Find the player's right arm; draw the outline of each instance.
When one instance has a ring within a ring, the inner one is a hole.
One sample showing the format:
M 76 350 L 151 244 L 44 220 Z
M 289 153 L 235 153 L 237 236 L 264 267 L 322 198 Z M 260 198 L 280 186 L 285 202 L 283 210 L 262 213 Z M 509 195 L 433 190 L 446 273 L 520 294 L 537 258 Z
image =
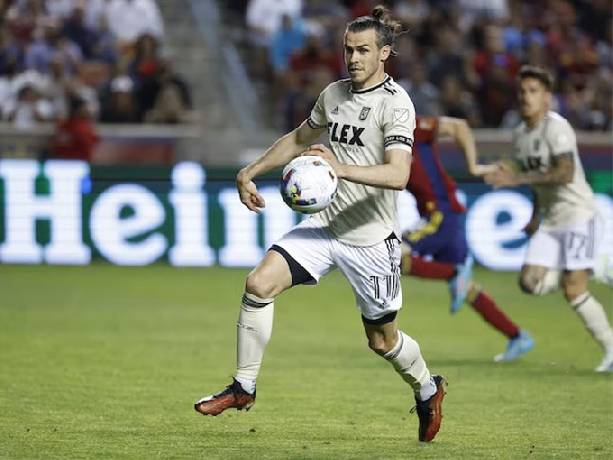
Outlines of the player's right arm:
M 239 171 L 236 179 L 237 189 L 242 203 L 252 211 L 257 212 L 266 205 L 263 197 L 259 193 L 253 179 L 258 176 L 276 168 L 283 166 L 308 148 L 323 132 L 326 128 L 313 127 L 305 120 L 300 126 L 283 136 L 279 139 L 257 159 Z
M 464 155 L 468 170 L 473 176 L 483 176 L 498 170 L 498 165 L 480 165 L 477 161 L 477 152 L 475 140 L 471 129 L 466 120 L 460 118 L 446 117 L 439 117 L 438 122 L 438 136 L 450 136 L 460 148 Z

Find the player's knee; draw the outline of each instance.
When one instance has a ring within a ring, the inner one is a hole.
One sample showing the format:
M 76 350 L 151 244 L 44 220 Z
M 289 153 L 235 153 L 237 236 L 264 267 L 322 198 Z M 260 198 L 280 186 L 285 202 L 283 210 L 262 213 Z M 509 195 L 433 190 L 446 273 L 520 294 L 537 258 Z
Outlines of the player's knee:
M 382 356 L 384 355 L 394 348 L 396 339 L 392 339 L 391 337 L 387 337 L 383 335 L 377 334 L 368 338 L 368 344 L 369 348 L 377 354 Z
M 245 286 L 245 291 L 260 298 L 267 299 L 274 297 L 279 293 L 275 282 L 268 277 L 256 271 L 249 273 L 246 279 Z
M 389 351 L 384 340 L 382 339 L 369 338 L 368 345 L 370 349 L 379 355 L 383 356 L 384 355 Z
M 563 284 L 562 288 L 565 299 L 570 303 L 586 291 L 586 287 L 580 283 L 576 283 L 568 282 Z

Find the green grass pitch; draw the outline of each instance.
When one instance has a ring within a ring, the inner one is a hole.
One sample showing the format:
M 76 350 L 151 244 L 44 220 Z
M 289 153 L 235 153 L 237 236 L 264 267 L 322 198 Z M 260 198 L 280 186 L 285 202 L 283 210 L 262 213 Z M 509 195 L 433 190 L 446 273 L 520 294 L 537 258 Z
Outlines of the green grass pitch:
M 602 354 L 559 294 L 536 299 L 519 293 L 515 274 L 477 270 L 476 277 L 520 325 L 532 332 L 538 345 L 520 361 L 500 366 L 490 359 L 507 344 L 467 306 L 454 317 L 449 315 L 446 285 L 407 278 L 403 282 L 405 305 L 399 316 L 401 328 L 417 339 L 432 371 L 444 374 L 449 381 L 442 428 L 434 443 L 426 445 L 417 442 L 417 417 L 408 413 L 413 402 L 408 389 L 389 364 L 368 349 L 350 288 L 338 273 L 331 274 L 317 287 L 299 287 L 279 297 L 276 305 L 275 328 L 258 382 L 258 402 L 249 413 L 230 411 L 214 418 L 196 415 L 191 405 L 199 396 L 222 389 L 230 380 L 235 362 L 235 323 L 246 270 L 225 269 L 175 269 L 162 265 L 143 268 L 121 268 L 101 264 L 83 268 L 0 266 L 0 458 L 201 459 L 246 459 L 563 458 L 613 458 L 613 376 L 591 372 Z M 612 291 L 603 285 L 592 285 L 592 290 L 611 312 Z

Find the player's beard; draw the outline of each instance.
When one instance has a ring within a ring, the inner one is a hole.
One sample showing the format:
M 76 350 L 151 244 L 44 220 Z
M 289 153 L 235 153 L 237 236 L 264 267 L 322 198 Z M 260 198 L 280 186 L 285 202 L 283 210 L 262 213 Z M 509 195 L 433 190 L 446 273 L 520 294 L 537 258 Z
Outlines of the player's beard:
M 348 69 L 350 77 L 352 83 L 359 85 L 363 87 L 366 83 L 368 81 L 375 75 L 377 71 L 376 69 L 369 72 L 367 68 L 361 67 L 357 73 L 353 73 Z

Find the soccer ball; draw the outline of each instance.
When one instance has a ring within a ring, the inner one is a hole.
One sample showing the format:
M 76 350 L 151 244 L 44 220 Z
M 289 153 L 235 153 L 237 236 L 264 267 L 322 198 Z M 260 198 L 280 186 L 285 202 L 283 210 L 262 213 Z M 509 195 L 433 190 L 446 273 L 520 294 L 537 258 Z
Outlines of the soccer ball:
M 324 210 L 333 200 L 337 192 L 338 179 L 332 167 L 322 157 L 306 155 L 298 157 L 287 164 L 283 170 L 280 190 L 284 202 L 295 211 L 307 214 L 315 213 Z

